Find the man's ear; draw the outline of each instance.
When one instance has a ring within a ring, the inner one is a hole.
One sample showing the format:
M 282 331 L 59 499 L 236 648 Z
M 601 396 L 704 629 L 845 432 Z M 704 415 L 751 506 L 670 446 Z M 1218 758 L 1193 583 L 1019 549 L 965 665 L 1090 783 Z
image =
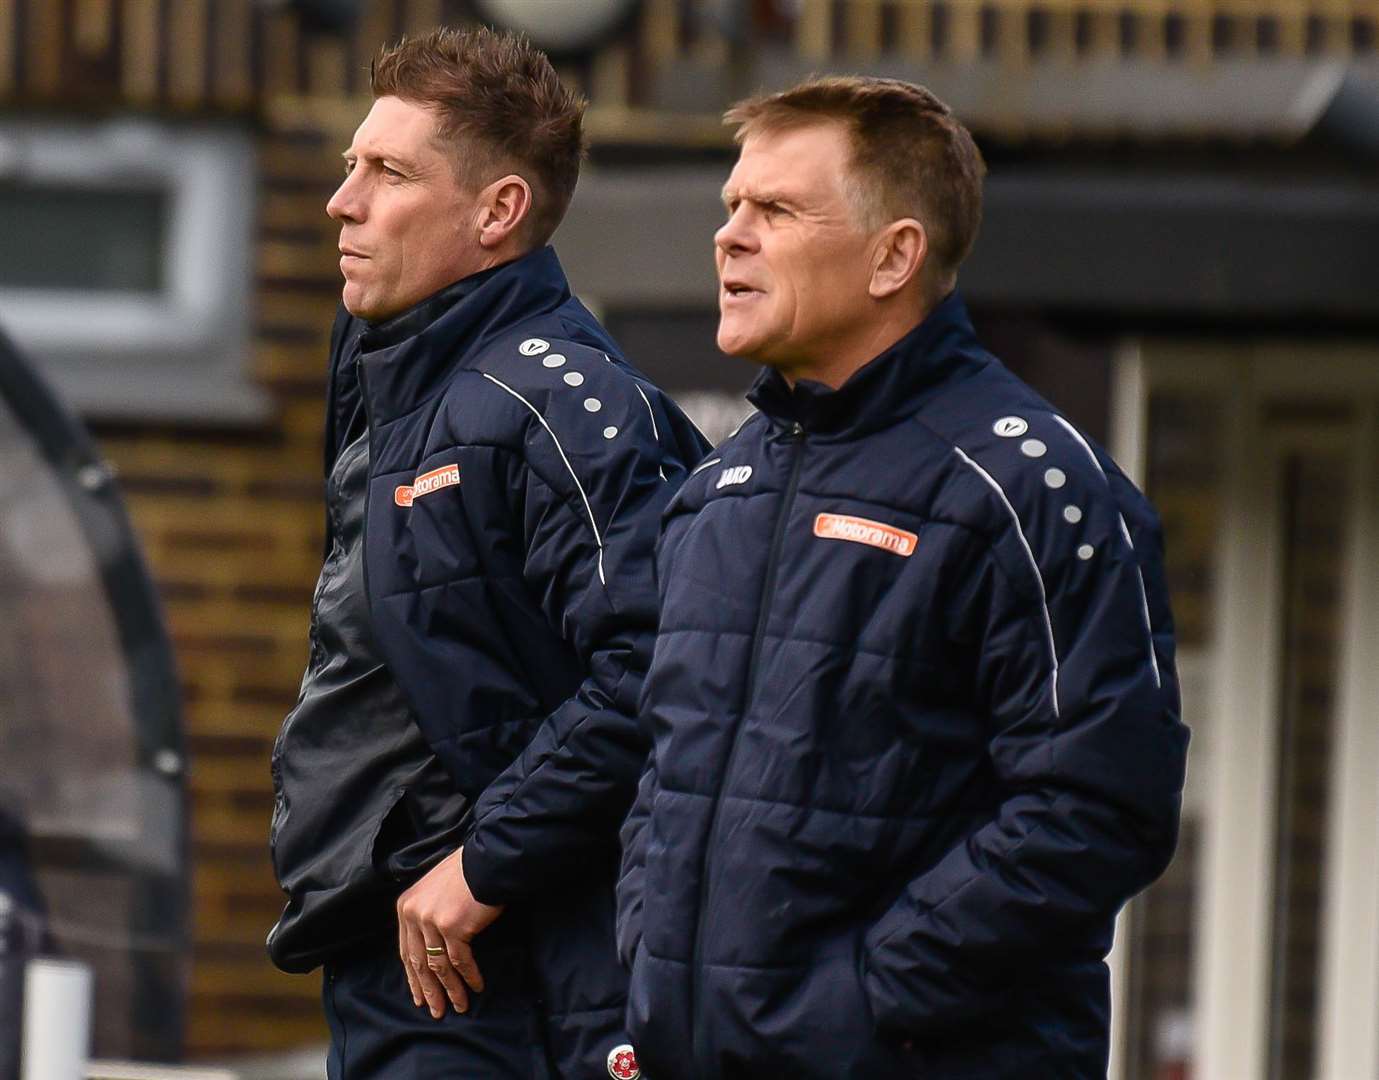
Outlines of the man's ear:
M 478 225 L 480 246 L 490 250 L 500 247 L 517 234 L 532 208 L 532 190 L 526 180 L 515 174 L 510 174 L 493 182 L 481 191 L 478 200 L 479 214 Z
M 892 223 L 879 237 L 873 255 L 873 267 L 869 288 L 869 295 L 875 299 L 884 299 L 893 295 L 918 279 L 928 255 L 927 234 L 922 224 L 914 218 L 905 218 Z

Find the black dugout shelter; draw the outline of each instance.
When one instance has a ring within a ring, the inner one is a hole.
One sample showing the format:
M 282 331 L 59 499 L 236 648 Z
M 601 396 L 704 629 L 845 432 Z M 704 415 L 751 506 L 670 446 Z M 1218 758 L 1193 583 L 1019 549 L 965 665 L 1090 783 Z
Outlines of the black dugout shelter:
M 93 1052 L 96 1056 L 172 1060 L 180 1051 L 187 954 L 186 835 L 182 748 L 175 671 L 153 592 L 110 472 L 83 428 L 65 411 L 5 337 L 0 334 L 0 823 L 0 896 L 14 926 L 41 927 L 41 932 L 11 934 L 10 975 L 18 968 L 16 950 L 36 947 L 84 961 L 94 970 Z M 0 1016 L 0 1044 L 17 1036 L 18 1016 L 10 1009 Z

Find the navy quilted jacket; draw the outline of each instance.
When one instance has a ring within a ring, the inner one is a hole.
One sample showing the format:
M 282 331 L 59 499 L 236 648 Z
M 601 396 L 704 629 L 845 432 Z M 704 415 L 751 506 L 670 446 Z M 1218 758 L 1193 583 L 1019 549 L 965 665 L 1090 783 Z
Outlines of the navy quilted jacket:
M 732 1077 L 1104 1077 L 1108 1050 L 1108 953 L 1116 910 L 1162 871 L 1175 846 L 1187 737 L 1179 712 L 1159 531 L 1153 510 L 1105 454 L 979 346 L 956 294 L 837 391 L 765 372 L 750 395 L 761 411 L 698 468 L 668 509 L 658 561 L 662 619 L 642 705 L 655 745 L 628 823 L 619 900 L 619 949 L 632 970 L 629 1024 L 645 1071 L 657 1079 Z
M 661 511 L 706 444 L 675 405 L 627 364 L 592 315 L 571 295 L 553 251 L 547 247 L 490 272 L 454 306 L 410 338 L 372 351 L 362 338 L 357 384 L 371 431 L 364 572 L 372 627 L 378 648 L 408 699 L 424 737 L 473 807 L 473 824 L 464 846 L 464 872 L 476 898 L 495 905 L 523 901 L 535 924 L 533 950 L 548 1007 L 569 1019 L 563 1050 L 602 1068 L 607 1046 L 578 1051 L 585 1019 L 624 995 L 612 947 L 612 887 L 616 876 L 618 827 L 633 797 L 647 749 L 635 711 L 657 624 L 653 557 Z M 333 400 L 331 421 L 337 429 L 357 402 Z

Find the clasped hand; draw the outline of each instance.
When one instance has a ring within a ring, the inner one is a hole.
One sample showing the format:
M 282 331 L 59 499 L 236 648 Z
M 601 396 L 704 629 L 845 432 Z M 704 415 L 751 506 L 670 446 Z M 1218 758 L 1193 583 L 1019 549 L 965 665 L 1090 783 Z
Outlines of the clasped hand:
M 439 863 L 398 897 L 399 952 L 415 1006 L 425 1005 L 436 1020 L 443 1016 L 447 998 L 458 1014 L 467 1012 L 470 992 L 483 992 L 484 982 L 472 950 L 472 941 L 502 914 L 503 907 L 483 904 L 473 897 L 463 873 L 461 847 Z

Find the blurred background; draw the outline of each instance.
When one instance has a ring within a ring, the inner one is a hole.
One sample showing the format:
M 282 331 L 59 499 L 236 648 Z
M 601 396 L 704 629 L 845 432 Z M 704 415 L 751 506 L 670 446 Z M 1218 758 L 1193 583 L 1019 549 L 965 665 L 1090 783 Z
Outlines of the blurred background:
M 322 541 L 320 433 L 327 335 L 338 297 L 336 230 L 323 211 L 352 131 L 367 110 L 370 55 L 402 33 L 479 20 L 526 30 L 589 97 L 592 157 L 556 246 L 576 287 L 636 360 L 719 439 L 745 414 L 740 395 L 754 372 L 716 352 L 711 237 L 734 150 L 717 117 L 734 98 L 823 70 L 891 74 L 927 84 L 973 129 L 990 165 L 985 226 L 960 284 L 987 344 L 1094 436 L 1146 487 L 1165 519 L 1187 720 L 1195 730 L 1180 850 L 1165 878 L 1124 912 L 1113 958 L 1115 1080 L 1379 1080 L 1379 575 L 1379 267 L 1379 0 L 0 0 L 0 330 L 0 619 L 0 1031 L 15 1007 L 4 957 L 53 948 L 94 965 L 96 1055 L 194 1063 L 257 1062 L 258 1075 L 319 1076 L 319 980 L 276 973 L 262 945 L 282 903 L 267 860 L 270 745 L 297 692 Z

